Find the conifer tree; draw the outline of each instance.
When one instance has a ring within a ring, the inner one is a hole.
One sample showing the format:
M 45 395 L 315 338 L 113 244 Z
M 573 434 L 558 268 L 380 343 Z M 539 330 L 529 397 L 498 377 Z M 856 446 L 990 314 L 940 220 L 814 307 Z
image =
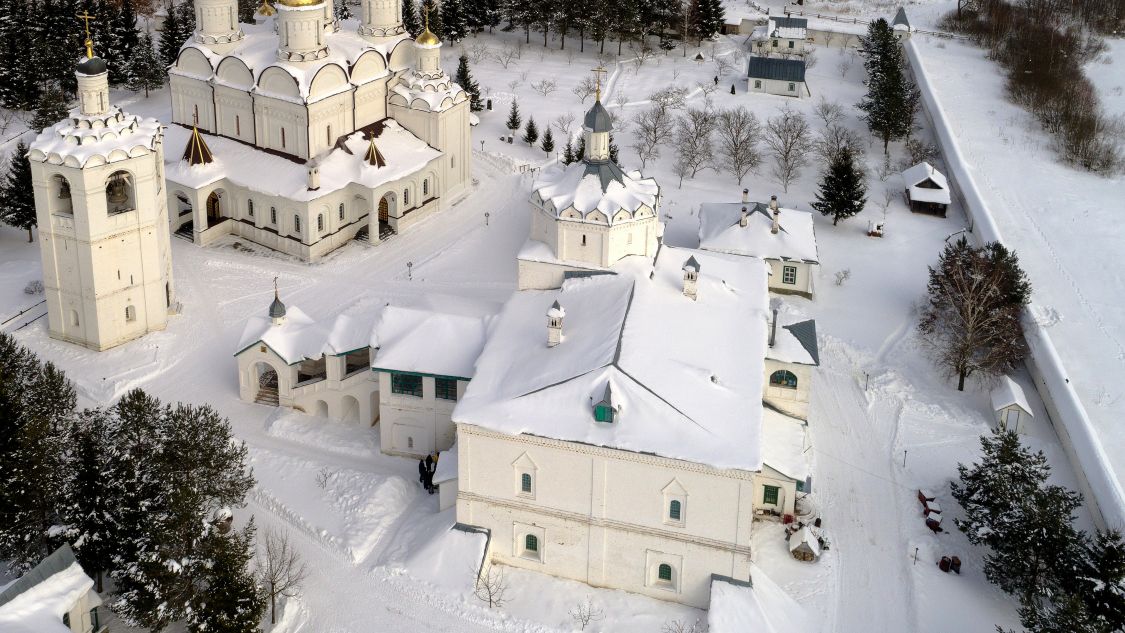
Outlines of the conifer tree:
M 615 141 L 612 131 L 609 136 L 609 146 L 608 150 L 609 158 L 611 162 L 620 166 L 620 163 L 618 158 L 619 154 L 619 149 Z
M 579 161 L 584 160 L 586 156 L 586 146 L 585 135 L 579 135 L 579 140 L 574 156 L 576 162 Z
M 238 0 L 238 21 L 242 23 L 251 24 L 257 23 L 255 17 L 260 3 L 255 0 Z
M 120 67 L 115 80 L 113 66 L 110 67 L 111 80 L 119 84 L 128 82 L 131 78 L 129 70 L 141 39 L 137 29 L 137 18 L 133 4 L 133 0 L 122 0 L 120 9 L 115 11 L 113 28 L 115 32 L 114 39 L 117 46 Z
M 442 18 L 442 12 L 436 0 L 422 0 L 421 3 L 423 15 L 423 27 L 428 19 L 428 29 L 440 39 L 445 38 L 445 30 Z
M 462 87 L 470 97 L 470 111 L 475 112 L 483 111 L 483 106 L 480 94 L 479 84 L 472 78 L 469 67 L 469 63 L 467 55 L 462 53 L 459 58 L 458 66 L 455 77 L 455 82 Z
M 532 145 L 539 139 L 539 133 L 533 117 L 529 116 L 525 132 L 522 139 L 530 145 Z
M 1100 532 L 1085 545 L 1085 561 L 1077 576 L 1076 584 L 1071 585 L 1073 591 L 1082 599 L 1091 618 L 1104 632 L 1125 630 L 1125 543 L 1120 532 L 1113 530 L 1106 532 Z
M 513 100 L 506 124 L 507 129 L 514 133 L 514 131 L 520 128 L 522 121 L 519 110 L 517 101 Z
M 862 211 L 866 202 L 866 186 L 863 175 L 856 167 L 850 148 L 843 148 L 837 155 L 823 176 L 815 202 L 811 206 L 825 216 L 833 218 L 833 225 L 837 225 L 839 221 L 856 215 Z
M 136 92 L 143 90 L 147 99 L 151 90 L 157 90 L 163 86 L 166 74 L 166 70 L 158 58 L 151 35 L 146 32 L 137 47 L 130 63 L 129 73 L 130 77 L 128 88 Z
M 203 587 L 195 594 L 187 619 L 187 628 L 190 633 L 257 633 L 266 604 L 258 580 L 248 567 L 255 551 L 254 538 L 256 530 L 252 519 L 241 532 L 232 530 L 229 534 L 223 534 L 215 527 L 209 526 L 199 546 L 202 556 L 210 564 L 198 566 L 196 582 Z
M 419 17 L 418 9 L 414 0 L 404 0 L 402 6 L 402 21 L 404 29 L 413 39 L 422 33 L 422 23 Z
M 9 156 L 8 163 L 8 170 L 5 180 L 0 186 L 0 222 L 28 231 L 28 243 L 34 240 L 32 229 L 37 225 L 32 176 L 27 145 L 21 140 Z
M 351 10 L 347 3 L 347 0 L 334 0 L 334 16 L 336 20 L 340 21 L 352 18 L 351 17 Z
M 443 30 L 443 37 L 453 44 L 465 38 L 468 30 L 465 11 L 462 0 L 442 0 L 440 7 L 440 20 Z
M 542 136 L 541 147 L 545 153 L 549 154 L 554 151 L 555 145 L 551 129 L 549 125 Z
M 167 9 L 167 14 L 164 21 L 162 34 L 159 45 L 159 55 L 162 65 L 166 68 L 175 63 L 182 45 L 186 37 L 180 38 L 184 31 L 179 16 L 179 11 L 174 7 Z
M 69 117 L 69 103 L 63 91 L 55 84 L 51 84 L 42 93 L 31 124 L 31 130 L 38 132 Z
M 889 142 L 908 136 L 911 132 L 921 93 L 904 73 L 905 60 L 897 39 L 885 19 L 880 18 L 871 24 L 862 42 L 867 53 L 865 64 L 868 75 L 868 93 L 857 106 L 864 112 L 864 118 L 870 130 L 883 140 L 885 154 L 889 152 Z
M 575 162 L 574 151 L 573 145 L 571 139 L 568 137 L 563 153 L 562 160 L 563 165 L 569 165 Z
M 112 568 L 115 555 L 119 553 L 117 545 L 129 537 L 129 530 L 121 521 L 120 511 L 130 493 L 121 475 L 121 470 L 116 458 L 118 428 L 115 417 L 101 409 L 82 411 L 71 425 L 66 440 L 71 449 L 71 480 L 67 503 L 64 508 L 67 541 L 71 543 L 84 570 L 95 579 L 97 592 L 103 590 L 103 575 Z

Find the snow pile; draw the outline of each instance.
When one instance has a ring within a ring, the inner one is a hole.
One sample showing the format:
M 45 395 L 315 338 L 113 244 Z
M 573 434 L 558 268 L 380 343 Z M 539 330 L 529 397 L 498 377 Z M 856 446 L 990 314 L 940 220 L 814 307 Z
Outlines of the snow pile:
M 484 532 L 465 530 L 455 525 L 443 530 L 426 542 L 417 546 L 405 562 L 405 567 L 411 575 L 453 593 L 461 593 L 472 589 L 476 571 L 480 570 L 489 536 Z M 433 521 L 444 526 L 443 522 Z
M 443 482 L 450 481 L 458 478 L 458 461 L 457 444 L 455 441 L 452 446 L 439 454 L 433 478 L 433 482 L 439 484 Z
M 810 461 L 812 454 L 808 445 L 805 423 L 771 408 L 763 408 L 761 441 L 763 463 L 783 474 L 797 481 L 803 481 L 811 474 Z
M 747 584 L 719 577 L 713 577 L 711 585 L 711 600 L 707 618 L 710 633 L 811 633 L 813 629 L 802 607 L 769 578 L 756 564 L 750 563 L 752 583 Z
M 767 259 L 793 260 L 811 263 L 819 263 L 812 214 L 808 212 L 785 208 L 780 209 L 779 221 L 780 229 L 776 234 L 771 232 L 773 220 L 769 207 L 762 203 L 705 203 L 700 206 L 699 244 L 701 249 Z M 743 207 L 748 211 L 747 226 L 739 226 Z
M 653 267 L 624 265 L 621 274 L 567 280 L 560 291 L 524 291 L 513 296 L 497 319 L 465 395 L 454 411 L 454 420 L 512 434 L 526 433 L 704 463 L 723 468 L 759 469 L 762 376 L 766 339 L 766 268 L 763 262 L 664 246 Z M 556 300 L 565 312 L 562 344 L 547 348 L 547 313 Z M 700 262 L 697 302 L 683 296 L 683 264 L 692 255 Z M 593 404 L 603 398 L 608 384 L 618 413 L 612 423 L 595 423 Z
M 387 306 L 371 337 L 373 346 L 378 348 L 372 360 L 372 367 L 381 370 L 391 370 L 463 378 L 472 377 L 475 363 L 483 348 L 487 329 L 487 319 L 393 306 Z

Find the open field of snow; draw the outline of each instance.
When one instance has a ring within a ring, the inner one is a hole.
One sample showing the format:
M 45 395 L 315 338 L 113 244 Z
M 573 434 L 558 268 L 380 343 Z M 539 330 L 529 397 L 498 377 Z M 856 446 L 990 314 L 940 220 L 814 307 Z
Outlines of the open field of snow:
M 556 158 L 522 142 L 500 143 L 509 102 L 518 96 L 525 122 L 532 114 L 541 128 L 559 116 L 574 115 L 576 133 L 586 107 L 570 90 L 597 61 L 592 46 L 572 57 L 533 39 L 520 58 L 506 69 L 493 60 L 473 64 L 473 74 L 494 106 L 474 131 L 474 189 L 466 200 L 375 248 L 352 244 L 311 266 L 261 249 L 235 250 L 231 237 L 206 250 L 173 238 L 174 276 L 183 312 L 163 331 L 100 354 L 48 339 L 42 319 L 17 332 L 21 341 L 68 372 L 86 405 L 108 404 L 133 387 L 142 387 L 163 399 L 210 403 L 231 419 L 237 435 L 248 443 L 258 484 L 240 518 L 253 513 L 261 529 L 287 529 L 313 569 L 303 596 L 290 602 L 275 630 L 289 633 L 386 631 L 566 631 L 574 628 L 567 611 L 588 595 L 607 615 L 587 630 L 655 633 L 667 619 L 706 619 L 706 614 L 686 607 L 523 572 L 510 572 L 511 602 L 491 612 L 472 596 L 470 564 L 480 554 L 479 538 L 448 530 L 455 519 L 416 483 L 414 462 L 379 454 L 376 431 L 239 402 L 234 349 L 245 318 L 266 311 L 277 275 L 283 301 L 319 319 L 371 310 L 388 302 L 475 315 L 494 312 L 515 287 L 515 255 L 527 236 L 531 175 L 519 170 L 547 165 Z M 902 187 L 896 176 L 880 182 L 881 144 L 868 149 L 870 201 L 866 212 L 835 227 L 819 215 L 815 219 L 820 261 L 815 300 L 786 299 L 786 305 L 816 317 L 823 365 L 815 378 L 810 422 L 815 462 L 811 502 L 822 516 L 831 547 L 815 565 L 791 559 L 779 525 L 759 522 L 752 540 L 757 565 L 801 604 L 820 631 L 987 632 L 1016 623 L 1014 602 L 985 582 L 976 552 L 956 531 L 935 535 L 924 527 L 915 490 L 930 487 L 954 516 L 948 485 L 958 461 L 972 461 L 991 415 L 987 392 L 974 384 L 963 394 L 934 372 L 915 333 L 915 305 L 924 294 L 926 270 L 950 234 L 964 227 L 964 217 L 955 206 L 947 219 L 911 215 L 897 196 L 884 212 L 876 203 Z M 678 188 L 669 147 L 645 171 L 661 183 L 667 244 L 695 247 L 700 202 L 738 201 L 743 185 L 757 201 L 776 193 L 784 206 L 808 210 L 818 181 L 815 163 L 784 192 L 764 168 L 739 185 L 730 176 L 707 169 Z M 723 39 L 700 65 L 678 52 L 644 61 L 605 59 L 610 71 L 603 101 L 622 123 L 646 106 L 649 93 L 674 83 L 691 89 L 690 105 L 702 106 L 705 96 L 700 86 L 718 73 L 710 55 L 737 57 L 737 40 Z M 746 94 L 742 68 L 725 73 L 711 97 L 716 108 L 744 105 L 764 120 L 784 105 L 809 114 L 821 94 L 845 105 L 847 126 L 862 129 L 853 105 L 863 93 L 861 63 L 845 50 L 818 50 L 819 64 L 808 72 L 814 100 Z M 0 230 L 0 319 L 38 301 L 21 290 L 40 275 L 37 248 L 19 232 Z M 1059 482 L 1074 487 L 1074 477 L 1041 408 L 1027 440 L 1048 452 Z M 168 120 L 168 94 L 162 90 L 146 101 L 129 95 L 126 110 Z M 627 124 L 614 132 L 626 169 L 639 168 Z M 497 50 L 523 39 L 517 33 L 469 38 L 464 47 L 485 44 Z M 933 562 L 954 553 L 966 561 L 962 576 L 942 575 Z M 886 219 L 886 238 L 866 237 L 867 221 Z M 530 86 L 545 79 L 558 81 L 556 90 L 544 96 Z M 457 50 L 445 50 L 444 68 L 455 69 Z M 840 270 L 850 270 L 850 279 L 839 287 L 832 282 Z M 902 146 L 894 144 L 892 162 L 899 163 Z M 842 77 L 840 60 L 852 60 Z M 566 140 L 555 130 L 559 152 Z

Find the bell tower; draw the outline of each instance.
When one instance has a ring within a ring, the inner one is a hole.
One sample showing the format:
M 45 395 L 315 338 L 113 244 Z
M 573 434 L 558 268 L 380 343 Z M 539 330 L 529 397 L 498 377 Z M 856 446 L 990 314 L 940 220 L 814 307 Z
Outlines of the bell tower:
M 157 120 L 130 116 L 108 102 L 107 63 L 94 55 L 87 30 L 86 55 L 76 67 L 80 104 L 67 118 L 42 132 L 30 146 L 29 157 L 32 172 L 50 336 L 100 351 L 119 345 L 152 331 L 165 329 L 174 301 L 163 162 L 162 127 Z M 84 13 L 78 17 L 87 20 L 93 17 Z

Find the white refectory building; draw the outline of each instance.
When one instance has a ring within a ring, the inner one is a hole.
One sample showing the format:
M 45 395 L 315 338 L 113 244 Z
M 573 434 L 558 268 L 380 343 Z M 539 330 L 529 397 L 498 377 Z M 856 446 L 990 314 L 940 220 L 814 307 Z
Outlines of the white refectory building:
M 441 43 L 428 29 L 413 42 L 401 27 L 401 3 L 382 0 L 364 0 L 360 21 L 335 21 L 332 3 L 321 0 L 280 0 L 275 15 L 263 16 L 257 25 L 238 24 L 236 0 L 197 0 L 197 29 L 169 71 L 174 124 L 167 134 L 172 144 L 188 145 L 196 125 L 208 149 L 205 156 L 190 153 L 168 166 L 168 203 L 173 212 L 170 226 L 203 246 L 231 234 L 310 261 L 315 260 L 365 231 L 373 242 L 399 231 L 464 196 L 470 183 L 470 119 L 468 95 L 440 68 Z

